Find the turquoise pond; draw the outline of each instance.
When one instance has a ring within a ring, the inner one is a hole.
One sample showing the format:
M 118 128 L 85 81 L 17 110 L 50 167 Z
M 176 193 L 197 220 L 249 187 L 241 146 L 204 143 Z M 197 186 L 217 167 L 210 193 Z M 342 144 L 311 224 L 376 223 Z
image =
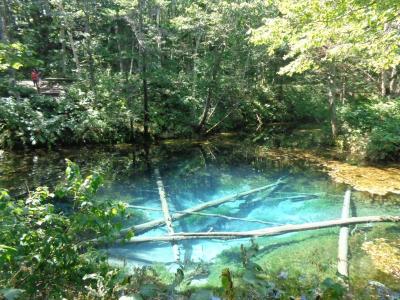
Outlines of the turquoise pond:
M 90 170 L 98 170 L 105 174 L 106 181 L 98 196 L 98 200 L 105 199 L 114 199 L 123 201 L 131 205 L 142 206 L 152 210 L 132 209 L 133 216 L 128 226 L 163 217 L 154 169 L 158 169 L 168 198 L 171 211 L 180 211 L 205 202 L 252 189 L 276 182 L 280 178 L 285 178 L 285 182 L 271 194 L 264 192 L 255 193 L 241 200 L 226 203 L 203 212 L 261 221 L 265 223 L 251 222 L 196 215 L 183 218 L 174 222 L 175 232 L 215 231 L 243 231 L 284 224 L 298 224 L 340 218 L 344 193 L 347 187 L 333 183 L 327 175 L 304 162 L 270 160 L 256 157 L 254 149 L 231 144 L 186 144 L 182 145 L 162 144 L 146 149 L 138 149 L 128 146 L 101 148 L 85 148 L 50 151 L 39 150 L 28 153 L 24 152 L 17 153 L 3 152 L 0 157 L 0 186 L 9 189 L 15 195 L 23 195 L 27 190 L 39 185 L 54 186 L 63 176 L 66 158 L 78 163 L 84 173 Z M 150 243 L 115 245 L 107 249 L 112 263 L 123 264 L 128 266 L 163 265 L 170 269 L 176 268 L 171 243 Z M 227 240 L 193 240 L 178 243 L 181 253 L 181 262 L 219 263 L 227 261 L 227 255 L 242 244 L 250 245 L 249 239 Z M 364 193 L 352 192 L 352 216 L 385 215 L 399 215 L 400 211 L 399 205 L 392 202 L 377 200 Z M 322 235 L 337 239 L 338 230 L 335 228 L 303 233 L 294 233 L 268 238 L 259 239 L 260 244 L 266 246 L 270 244 L 279 245 L 270 249 L 274 252 L 274 259 L 280 258 L 280 250 L 283 260 L 291 243 L 302 238 L 312 239 Z M 362 232 L 363 238 L 368 239 L 370 225 L 360 225 L 352 229 L 353 232 Z M 165 227 L 160 227 L 142 234 L 148 236 L 168 234 Z M 238 256 L 232 255 L 229 264 L 240 263 Z M 399 230 L 398 225 L 393 225 L 388 233 Z

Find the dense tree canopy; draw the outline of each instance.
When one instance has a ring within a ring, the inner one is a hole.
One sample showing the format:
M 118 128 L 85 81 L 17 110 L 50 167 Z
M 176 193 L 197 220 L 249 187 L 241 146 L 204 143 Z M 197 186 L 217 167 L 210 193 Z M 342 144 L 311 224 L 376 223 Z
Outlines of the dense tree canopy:
M 376 136 L 389 142 L 389 146 L 397 154 L 398 140 L 393 136 L 398 127 L 377 128 L 378 120 L 372 122 L 367 131 L 349 120 L 349 113 L 357 111 L 357 104 L 383 109 L 379 103 L 389 102 L 399 96 L 399 2 L 390 0 L 380 1 L 316 1 L 243 1 L 239 0 L 213 1 L 150 1 L 146 0 L 132 1 L 91 0 L 79 1 L 54 0 L 32 1 L 3 0 L 1 4 L 2 25 L 0 58 L 2 77 L 1 89 L 3 95 L 11 98 L 3 98 L 1 144 L 10 146 L 31 145 L 85 143 L 131 141 L 143 138 L 175 137 L 211 134 L 223 130 L 239 130 L 258 131 L 268 124 L 277 122 L 312 123 L 331 127 L 331 135 L 335 141 L 343 140 L 345 145 L 354 134 L 363 139 L 368 148 L 374 132 L 388 133 L 387 137 Z M 56 100 L 33 94 L 18 84 L 22 78 L 28 79 L 31 67 L 39 67 L 44 77 L 68 77 L 74 82 L 66 86 L 66 93 Z M 23 124 L 12 117 L 16 110 Z M 21 98 L 31 97 L 29 101 L 12 101 Z M 26 122 L 39 125 L 27 126 Z

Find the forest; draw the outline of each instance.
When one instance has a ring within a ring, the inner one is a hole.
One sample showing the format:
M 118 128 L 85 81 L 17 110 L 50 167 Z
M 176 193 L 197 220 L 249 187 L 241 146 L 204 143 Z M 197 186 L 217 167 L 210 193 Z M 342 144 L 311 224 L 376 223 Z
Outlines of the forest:
M 0 299 L 200 299 L 400 299 L 400 2 L 394 0 L 72 0 L 0 0 Z

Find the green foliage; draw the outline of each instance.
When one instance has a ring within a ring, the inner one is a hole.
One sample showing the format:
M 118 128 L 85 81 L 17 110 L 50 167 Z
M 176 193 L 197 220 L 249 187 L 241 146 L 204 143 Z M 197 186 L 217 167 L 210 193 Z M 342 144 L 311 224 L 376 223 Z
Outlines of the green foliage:
M 221 277 L 221 283 L 223 290 L 224 294 L 224 298 L 228 300 L 234 300 L 234 289 L 232 277 L 231 273 L 228 267 L 227 269 L 222 270 Z
M 52 146 L 58 144 L 76 144 L 116 142 L 127 139 L 129 127 L 122 114 L 120 119 L 110 118 L 110 111 L 93 107 L 89 101 L 90 95 L 86 95 L 82 92 L 78 100 L 71 95 L 67 97 L 57 99 L 50 97 L 38 95 L 29 98 L 17 99 L 12 97 L 4 98 L 0 98 L 0 144 L 2 147 L 31 146 Z
M 323 289 L 323 297 L 326 299 L 343 299 L 345 295 L 346 291 L 346 287 L 330 278 L 328 278 L 323 281 L 322 285 Z
M 23 67 L 29 67 L 36 64 L 36 65 L 40 63 L 40 61 L 34 59 L 32 51 L 28 50 L 26 46 L 20 42 L 8 43 L 0 42 L 0 73 L 9 69 L 18 70 Z
M 358 145 L 357 152 L 364 153 L 367 159 L 374 160 L 394 160 L 398 159 L 400 151 L 400 105 L 398 100 L 393 100 L 389 101 L 385 99 L 381 99 L 376 101 L 361 101 L 348 104 L 341 109 L 340 114 L 343 124 L 344 137 L 348 142 L 347 147 L 352 147 L 352 144 Z
M 117 271 L 108 266 L 105 255 L 98 251 L 94 250 L 90 239 L 99 236 L 106 236 L 110 237 L 120 229 L 121 221 L 125 213 L 125 208 L 124 204 L 105 201 L 101 202 L 93 201 L 92 197 L 99 187 L 101 182 L 99 175 L 93 174 L 83 179 L 76 165 L 69 161 L 66 173 L 66 181 L 61 191 L 51 192 L 45 187 L 40 187 L 30 194 L 26 200 L 20 199 L 12 199 L 6 191 L 2 190 L 0 196 L 0 219 L 1 225 L 0 238 L 3 244 L 0 249 L 0 263 L 1 267 L 0 284 L 8 289 L 18 288 L 23 290 L 24 298 L 49 298 L 70 297 L 84 291 L 92 296 L 103 298 L 113 292 L 113 285 L 117 284 L 119 279 Z M 74 213 L 63 212 L 56 203 L 57 195 L 62 195 L 70 200 Z

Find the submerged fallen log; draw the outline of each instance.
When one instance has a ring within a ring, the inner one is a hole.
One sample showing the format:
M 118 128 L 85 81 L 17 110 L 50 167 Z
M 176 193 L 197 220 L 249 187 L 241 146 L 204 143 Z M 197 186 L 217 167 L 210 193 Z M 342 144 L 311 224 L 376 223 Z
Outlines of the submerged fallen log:
M 281 202 L 286 201 L 297 202 L 309 200 L 313 200 L 318 198 L 319 196 L 314 194 L 310 194 L 308 195 L 302 195 L 286 197 L 279 197 L 269 198 L 261 197 L 248 202 L 249 203 L 245 203 L 241 206 L 244 207 L 252 206 L 256 203 L 262 201 L 268 200 L 268 203 L 274 202 Z
M 165 224 L 167 228 L 169 234 L 172 235 L 175 233 L 173 228 L 171 215 L 170 215 L 168 203 L 166 194 L 163 182 L 158 168 L 157 167 L 154 171 L 155 176 L 160 198 L 162 210 L 163 211 Z M 172 242 L 172 247 L 175 259 L 179 264 L 180 258 L 180 252 L 178 244 L 176 242 Z
M 346 278 L 348 277 L 348 246 L 349 230 L 349 226 L 342 226 L 340 229 L 338 245 L 338 265 L 337 267 L 338 273 Z M 349 218 L 350 216 L 351 189 L 348 189 L 345 194 L 344 199 L 341 218 L 345 220 Z
M 234 201 L 241 198 L 254 193 L 259 192 L 269 189 L 271 194 L 280 184 L 284 182 L 283 178 L 279 178 L 275 183 L 247 191 L 228 196 L 218 199 L 200 204 L 196 206 L 178 213 L 174 213 L 171 217 L 173 221 L 189 215 L 193 212 L 204 210 L 211 207 L 215 207 L 225 203 Z M 164 218 L 151 221 L 142 224 L 131 226 L 121 230 L 121 234 L 124 234 L 130 231 L 134 231 L 136 234 L 145 232 L 160 226 L 160 225 L 164 224 Z
M 177 233 L 173 235 L 165 236 L 134 237 L 129 240 L 123 242 L 128 243 L 157 242 L 163 241 L 166 242 L 196 239 L 235 239 L 257 237 L 280 235 L 288 233 L 295 232 L 319 229 L 365 223 L 388 222 L 400 222 L 400 216 L 367 216 L 365 217 L 355 217 L 325 221 L 316 222 L 294 225 L 287 225 L 265 228 L 257 230 L 238 232 L 207 232 Z
M 263 224 L 270 225 L 284 225 L 281 223 L 271 222 L 254 219 L 243 218 L 228 216 L 220 214 L 208 213 L 195 212 L 191 212 L 187 214 L 193 215 L 197 215 L 211 217 L 221 218 L 229 220 L 236 220 L 246 222 L 250 222 Z M 136 209 L 145 210 L 158 211 L 162 211 L 162 209 L 146 207 L 145 206 L 129 205 L 126 207 Z M 170 212 L 177 213 L 186 213 L 183 211 L 174 211 L 170 210 Z

